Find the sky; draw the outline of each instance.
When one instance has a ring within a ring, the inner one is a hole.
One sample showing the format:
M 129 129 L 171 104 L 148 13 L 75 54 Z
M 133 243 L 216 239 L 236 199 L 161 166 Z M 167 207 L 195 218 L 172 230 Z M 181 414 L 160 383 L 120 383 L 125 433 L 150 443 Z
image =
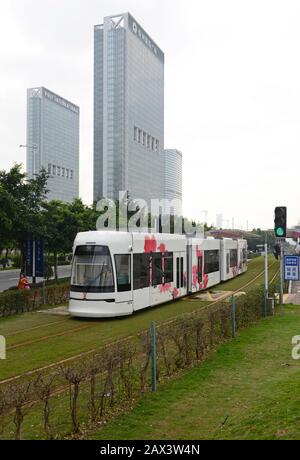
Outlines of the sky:
M 272 228 L 274 207 L 280 205 L 288 206 L 288 226 L 296 225 L 300 218 L 299 182 L 300 122 L 300 2 L 291 0 L 281 1 L 271 0 L 63 0 L 0 0 L 0 169 L 8 169 L 16 162 L 25 164 L 26 150 L 18 147 L 26 141 L 26 88 L 37 86 L 44 86 L 80 106 L 80 196 L 88 205 L 92 200 L 93 145 L 93 26 L 103 22 L 103 16 L 129 11 L 165 53 L 165 148 L 176 148 L 183 152 L 183 209 L 186 216 L 203 221 L 207 210 L 207 223 L 216 223 L 216 214 L 221 213 L 231 227 L 232 217 L 236 228 Z

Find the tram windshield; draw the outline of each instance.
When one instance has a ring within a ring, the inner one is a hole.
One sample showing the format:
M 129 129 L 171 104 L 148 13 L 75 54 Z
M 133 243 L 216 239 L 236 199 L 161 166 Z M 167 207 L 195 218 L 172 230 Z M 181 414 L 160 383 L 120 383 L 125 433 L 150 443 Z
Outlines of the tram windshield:
M 71 289 L 76 290 L 94 292 L 114 292 L 114 284 L 112 264 L 109 250 L 107 246 L 91 245 L 83 245 L 81 246 L 77 246 L 75 251 L 72 268 L 71 283 Z

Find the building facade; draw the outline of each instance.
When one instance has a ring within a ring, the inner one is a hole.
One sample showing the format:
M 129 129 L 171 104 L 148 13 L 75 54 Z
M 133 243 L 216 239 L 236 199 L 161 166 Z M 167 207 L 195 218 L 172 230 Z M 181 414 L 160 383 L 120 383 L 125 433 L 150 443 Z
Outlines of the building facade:
M 176 202 L 173 200 L 177 200 L 177 204 L 174 210 L 175 214 L 182 215 L 182 154 L 179 150 L 175 149 L 166 149 L 163 151 L 164 165 L 164 193 L 165 199 L 171 202 Z
M 48 196 L 48 200 L 57 199 L 67 202 L 71 201 L 79 196 L 79 107 L 54 93 L 43 87 L 27 89 L 27 165 L 26 169 L 29 177 L 32 177 L 44 167 L 50 175 L 47 185 L 49 191 Z
M 117 199 L 120 191 L 128 191 L 130 198 L 142 198 L 149 202 L 151 198 L 164 198 L 164 169 L 162 152 L 164 148 L 164 54 L 151 38 L 129 13 L 116 16 L 105 17 L 103 24 L 95 26 L 94 33 L 94 200 L 98 200 L 102 197 Z

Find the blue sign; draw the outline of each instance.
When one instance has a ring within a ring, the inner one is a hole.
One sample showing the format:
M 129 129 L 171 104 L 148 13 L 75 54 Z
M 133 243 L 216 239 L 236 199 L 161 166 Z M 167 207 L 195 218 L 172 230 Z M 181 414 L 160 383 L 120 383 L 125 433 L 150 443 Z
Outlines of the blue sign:
M 44 275 L 44 239 L 40 239 L 35 241 L 35 275 L 39 277 L 43 277 Z
M 285 281 L 299 281 L 299 256 L 297 255 L 287 255 L 285 256 L 284 257 L 284 277 Z
M 28 276 L 32 276 L 33 270 L 33 241 L 32 239 L 28 239 L 26 242 L 26 250 L 25 248 L 26 254 L 25 267 L 26 275 Z
M 26 242 L 26 276 L 33 276 L 44 277 L 44 240 L 42 239 L 33 240 L 29 238 Z

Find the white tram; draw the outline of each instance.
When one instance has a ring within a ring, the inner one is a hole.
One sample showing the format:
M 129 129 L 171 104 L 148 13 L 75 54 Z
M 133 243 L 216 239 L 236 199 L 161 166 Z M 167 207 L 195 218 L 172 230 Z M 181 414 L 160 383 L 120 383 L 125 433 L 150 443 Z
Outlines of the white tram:
M 104 231 L 79 232 L 74 242 L 69 311 L 71 315 L 83 317 L 109 317 L 129 315 L 138 310 L 153 306 L 203 290 L 242 273 L 247 270 L 247 240 L 185 238 L 183 235 Z

